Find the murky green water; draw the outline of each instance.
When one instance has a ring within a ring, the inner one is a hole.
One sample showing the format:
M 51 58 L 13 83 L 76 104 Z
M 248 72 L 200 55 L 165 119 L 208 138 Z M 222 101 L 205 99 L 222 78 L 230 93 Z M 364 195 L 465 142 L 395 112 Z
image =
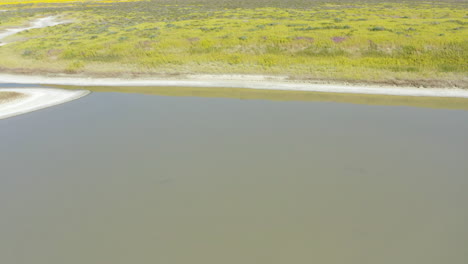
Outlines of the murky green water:
M 207 264 L 274 263 L 419 264 L 465 264 L 468 260 L 468 111 L 392 106 L 376 106 L 323 102 L 286 102 L 194 97 L 180 97 L 111 93 L 94 93 L 84 98 L 62 105 L 0 121 L 0 263 L 11 264 L 123 264 L 134 263 Z

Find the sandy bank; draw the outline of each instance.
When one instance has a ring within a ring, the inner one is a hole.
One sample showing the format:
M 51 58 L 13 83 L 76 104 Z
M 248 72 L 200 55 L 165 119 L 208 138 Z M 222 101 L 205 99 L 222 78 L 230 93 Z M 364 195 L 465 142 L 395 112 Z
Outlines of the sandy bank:
M 50 17 L 46 17 L 38 19 L 37 19 L 31 22 L 30 26 L 26 27 L 16 28 L 6 29 L 5 32 L 0 32 L 0 47 L 9 43 L 6 43 L 2 42 L 3 39 L 7 37 L 18 33 L 27 30 L 41 28 L 58 25 L 60 24 L 67 23 L 64 21 L 59 21 L 57 17 L 53 16 L 48 16 Z
M 90 93 L 89 91 L 81 90 L 68 90 L 45 88 L 0 88 L 0 92 L 13 92 L 21 94 L 22 96 L 15 99 L 0 103 L 0 119 L 3 119 L 26 113 L 61 104 L 80 98 Z
M 272 90 L 307 91 L 320 92 L 363 94 L 406 96 L 445 97 L 453 97 L 468 98 L 468 90 L 455 88 L 425 88 L 363 85 L 331 84 L 321 84 L 302 81 L 288 80 L 287 77 L 275 76 L 253 75 L 191 75 L 162 78 L 95 78 L 71 76 L 38 76 L 6 74 L 0 74 L 0 82 L 7 83 L 32 84 L 45 84 L 60 85 L 83 86 L 164 86 L 193 87 L 220 88 L 242 88 Z

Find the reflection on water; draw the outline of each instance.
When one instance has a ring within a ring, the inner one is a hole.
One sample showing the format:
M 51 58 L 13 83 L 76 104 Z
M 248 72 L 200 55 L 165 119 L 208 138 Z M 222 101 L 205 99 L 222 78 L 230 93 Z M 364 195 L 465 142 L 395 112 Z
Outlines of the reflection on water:
M 356 105 L 319 102 L 283 102 L 213 98 L 153 96 L 135 94 L 95 93 L 80 100 L 0 122 L 0 263 L 30 264 L 175 263 L 233 263 L 348 263 L 352 264 L 441 263 L 461 264 L 467 261 L 468 215 L 465 204 L 468 199 L 468 139 L 468 111 L 405 107 Z
M 241 88 L 212 88 L 190 87 L 131 87 L 125 86 L 121 87 L 105 86 L 87 87 L 50 85 L 54 87 L 68 89 L 84 89 L 97 92 L 141 93 L 141 94 L 167 96 L 190 97 L 219 98 L 249 99 L 281 101 L 297 101 L 320 102 L 333 102 L 372 105 L 406 106 L 432 108 L 453 109 L 461 109 L 468 110 L 468 98 L 421 97 L 409 96 L 400 96 L 360 94 L 327 93 L 321 92 L 299 91 L 251 89 Z

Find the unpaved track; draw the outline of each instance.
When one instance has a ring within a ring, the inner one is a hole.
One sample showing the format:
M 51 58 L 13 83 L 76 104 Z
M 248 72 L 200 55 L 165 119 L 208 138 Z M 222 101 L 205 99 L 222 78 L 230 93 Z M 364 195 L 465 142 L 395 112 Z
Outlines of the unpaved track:
M 57 19 L 58 18 L 54 16 L 50 16 L 48 17 L 40 18 L 35 20 L 31 22 L 31 25 L 27 27 L 15 28 L 7 29 L 3 32 L 0 32 L 0 47 L 9 43 L 6 43 L 2 42 L 4 38 L 18 33 L 27 30 L 41 28 L 58 25 L 61 24 L 65 23 L 65 21 L 61 21 Z

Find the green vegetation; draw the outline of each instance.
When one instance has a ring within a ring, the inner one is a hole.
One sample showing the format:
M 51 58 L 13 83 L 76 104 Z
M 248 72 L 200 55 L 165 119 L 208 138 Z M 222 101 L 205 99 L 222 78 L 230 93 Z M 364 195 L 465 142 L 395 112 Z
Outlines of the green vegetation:
M 152 0 L 148 1 L 116 3 L 97 2 L 14 5 L 7 6 L 14 11 L 0 13 L 0 28 L 25 23 L 35 17 L 59 15 L 74 23 L 23 32 L 9 38 L 13 43 L 0 48 L 0 67 L 3 71 L 68 73 L 94 75 L 117 76 L 123 74 L 132 75 L 206 73 L 238 73 L 287 75 L 297 79 L 310 79 L 391 83 L 410 85 L 468 87 L 468 36 L 467 31 L 468 19 L 467 4 L 462 2 L 369 2 L 355 3 L 348 1 L 333 3 L 300 0 L 280 1 L 273 0 L 241 1 L 190 0 L 184 1 Z

